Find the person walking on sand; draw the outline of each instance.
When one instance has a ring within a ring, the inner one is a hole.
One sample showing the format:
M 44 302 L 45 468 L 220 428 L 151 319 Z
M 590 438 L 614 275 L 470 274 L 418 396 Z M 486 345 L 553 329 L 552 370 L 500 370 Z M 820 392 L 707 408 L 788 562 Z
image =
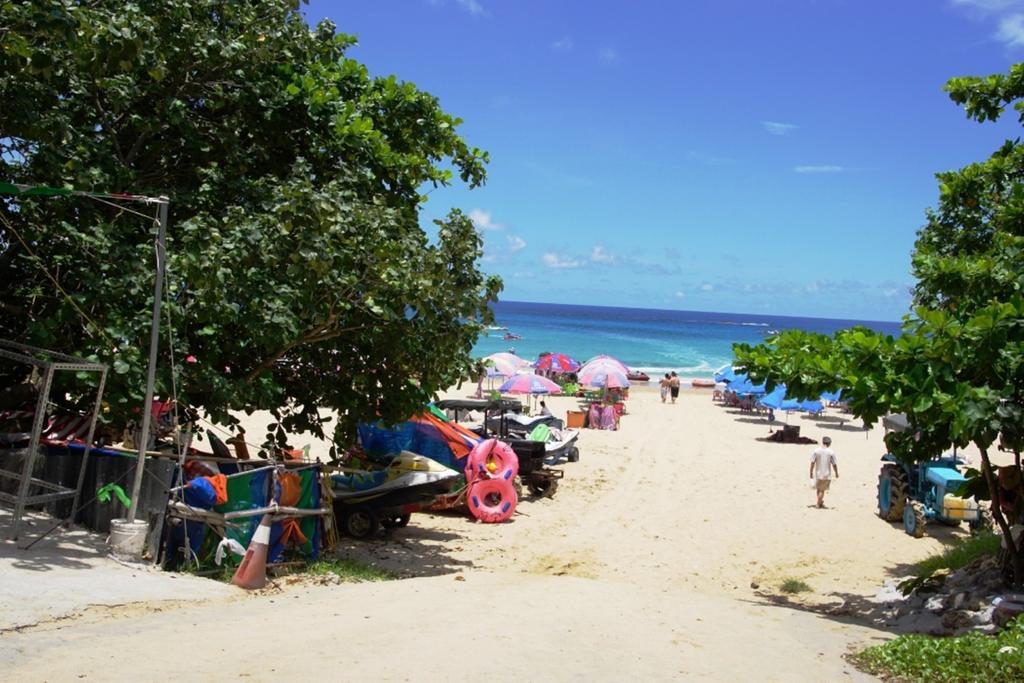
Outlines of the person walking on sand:
M 823 447 L 816 450 L 811 454 L 809 476 L 814 480 L 817 499 L 816 508 L 825 508 L 824 501 L 825 492 L 829 490 L 833 470 L 836 478 L 839 478 L 837 462 L 834 451 L 830 448 L 832 439 L 828 436 L 824 436 L 822 440 Z
M 665 376 L 659 382 L 661 402 L 665 404 L 669 394 L 671 377 L 669 373 L 665 373 Z
M 669 383 L 669 387 L 671 396 L 671 401 L 674 405 L 679 395 L 680 387 L 680 380 L 675 371 L 672 371 Z

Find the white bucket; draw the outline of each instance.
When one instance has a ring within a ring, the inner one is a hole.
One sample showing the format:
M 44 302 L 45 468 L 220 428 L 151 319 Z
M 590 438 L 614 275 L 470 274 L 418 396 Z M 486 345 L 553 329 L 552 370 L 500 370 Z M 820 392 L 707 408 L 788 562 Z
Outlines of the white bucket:
M 107 542 L 111 555 L 118 559 L 137 562 L 142 560 L 148 532 L 148 523 L 141 521 L 129 522 L 125 519 L 120 518 L 111 520 L 110 533 Z

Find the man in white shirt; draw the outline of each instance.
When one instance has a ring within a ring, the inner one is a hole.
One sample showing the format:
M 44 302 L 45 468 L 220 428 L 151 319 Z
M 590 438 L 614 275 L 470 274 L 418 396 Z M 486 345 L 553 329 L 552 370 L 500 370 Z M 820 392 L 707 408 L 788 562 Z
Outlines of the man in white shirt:
M 824 499 L 825 493 L 829 488 L 833 470 L 835 477 L 839 477 L 837 462 L 834 451 L 830 448 L 831 439 L 828 435 L 822 438 L 823 447 L 816 450 L 811 454 L 809 476 L 814 480 L 817 497 L 817 508 L 824 508 Z

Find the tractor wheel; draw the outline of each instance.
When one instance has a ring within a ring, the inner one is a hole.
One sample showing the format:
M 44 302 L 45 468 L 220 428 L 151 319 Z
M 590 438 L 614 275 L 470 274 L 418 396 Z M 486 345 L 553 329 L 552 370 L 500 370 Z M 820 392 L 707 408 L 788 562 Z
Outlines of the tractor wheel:
M 536 496 L 541 497 L 552 497 L 557 489 L 558 485 L 558 480 L 553 478 L 538 478 L 529 482 L 528 486 L 531 493 Z
M 906 533 L 916 538 L 923 537 L 925 530 L 925 519 L 923 510 L 921 505 L 915 501 L 908 501 L 903 511 L 903 522 Z
M 408 525 L 411 518 L 411 514 L 404 514 L 400 515 L 387 517 L 380 520 L 381 525 L 386 529 L 391 529 L 402 528 Z
M 881 518 L 890 522 L 898 521 L 902 518 L 907 500 L 907 481 L 906 474 L 902 468 L 897 465 L 887 464 L 881 470 L 878 482 L 878 513 Z
M 370 509 L 365 507 L 358 507 L 349 511 L 345 517 L 343 524 L 345 532 L 350 536 L 357 539 L 363 539 L 371 537 L 375 535 L 379 529 L 380 524 L 377 514 Z
M 978 519 L 970 521 L 968 524 L 970 530 L 972 534 L 976 534 L 993 530 L 993 521 L 990 510 L 980 506 Z

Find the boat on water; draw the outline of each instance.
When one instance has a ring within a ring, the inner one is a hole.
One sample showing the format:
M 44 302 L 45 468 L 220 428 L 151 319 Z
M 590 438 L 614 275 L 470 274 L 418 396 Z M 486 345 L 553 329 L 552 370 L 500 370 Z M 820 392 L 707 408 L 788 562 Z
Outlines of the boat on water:
M 649 381 L 650 377 L 648 374 L 641 371 L 633 370 L 635 371 L 630 371 L 627 375 L 627 379 L 631 381 L 644 382 Z
M 509 332 L 506 332 L 503 337 L 504 341 L 520 340 L 524 338 L 520 335 Z
M 489 331 L 508 331 L 509 328 L 505 326 L 494 325 L 490 325 L 485 328 Z

